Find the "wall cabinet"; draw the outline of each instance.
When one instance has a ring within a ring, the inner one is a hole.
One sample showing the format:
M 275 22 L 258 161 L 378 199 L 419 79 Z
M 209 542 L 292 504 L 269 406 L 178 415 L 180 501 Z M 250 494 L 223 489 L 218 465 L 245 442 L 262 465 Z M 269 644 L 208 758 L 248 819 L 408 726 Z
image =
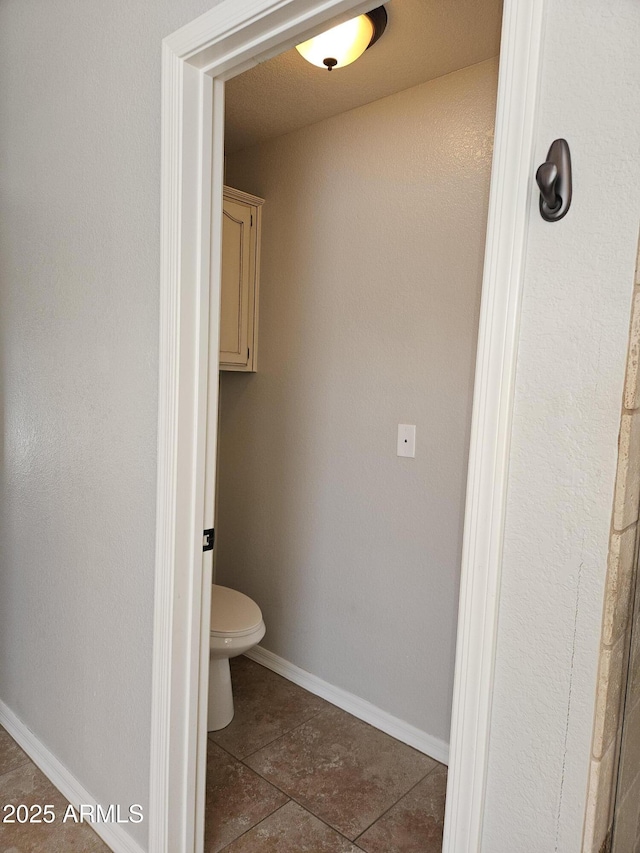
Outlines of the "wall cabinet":
M 220 346 L 220 370 L 252 372 L 257 371 L 257 348 L 258 326 L 261 210 L 264 199 L 224 186 L 223 202 L 222 265 L 221 288 Z

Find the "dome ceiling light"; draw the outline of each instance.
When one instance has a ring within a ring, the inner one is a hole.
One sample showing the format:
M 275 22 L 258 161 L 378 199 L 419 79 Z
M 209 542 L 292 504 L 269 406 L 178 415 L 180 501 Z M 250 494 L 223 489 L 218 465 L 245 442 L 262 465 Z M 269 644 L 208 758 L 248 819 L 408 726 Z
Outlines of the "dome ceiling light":
M 352 63 L 379 39 L 387 26 L 387 13 L 382 5 L 367 13 L 340 24 L 317 36 L 297 45 L 296 49 L 310 63 L 321 68 L 326 68 L 330 71 L 334 68 L 340 68 Z

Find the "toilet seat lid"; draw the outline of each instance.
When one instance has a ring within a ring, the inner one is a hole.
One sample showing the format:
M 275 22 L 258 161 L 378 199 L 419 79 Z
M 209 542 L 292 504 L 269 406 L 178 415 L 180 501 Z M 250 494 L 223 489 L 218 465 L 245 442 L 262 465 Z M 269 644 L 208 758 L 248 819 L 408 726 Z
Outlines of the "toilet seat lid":
M 211 634 L 236 634 L 249 632 L 259 626 L 262 621 L 262 614 L 258 605 L 248 596 L 236 590 L 215 584 L 212 587 L 211 610 L 211 621 L 210 630 Z

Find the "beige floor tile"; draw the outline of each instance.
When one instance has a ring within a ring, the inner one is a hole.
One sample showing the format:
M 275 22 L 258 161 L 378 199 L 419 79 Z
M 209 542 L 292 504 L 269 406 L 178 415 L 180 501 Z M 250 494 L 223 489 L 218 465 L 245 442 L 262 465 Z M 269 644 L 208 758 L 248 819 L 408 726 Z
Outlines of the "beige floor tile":
M 251 770 L 213 743 L 209 741 L 206 793 L 205 834 L 205 853 L 216 853 L 288 801 L 287 797 Z
M 0 727 L 0 775 L 11 771 L 30 760 L 28 757 L 3 727 Z
M 86 823 L 80 824 L 70 821 L 63 823 L 63 818 L 68 802 L 32 762 L 28 761 L 22 764 L 14 770 L 0 777 L 0 802 L 3 806 L 8 803 L 28 805 L 52 805 L 57 819 L 52 823 L 9 824 L 5 823 L 0 824 L 0 852 L 5 853 L 111 853 L 109 849 Z
M 209 737 L 237 758 L 243 758 L 307 721 L 328 706 L 326 702 L 260 665 L 242 656 L 231 660 L 235 715 L 230 725 L 220 731 L 211 733 Z
M 635 524 L 622 533 L 612 532 L 609 551 L 602 636 L 602 643 L 606 646 L 611 646 L 624 634 L 630 617 L 630 612 L 633 606 L 632 597 L 633 581 L 635 570 L 635 548 L 637 528 Z
M 636 289 L 633 298 L 629 348 L 624 396 L 624 407 L 628 409 L 637 409 L 640 405 L 640 292 Z
M 284 806 L 225 849 L 225 853 L 357 853 L 361 850 L 294 802 L 290 802 Z
M 622 531 L 638 519 L 640 494 L 640 414 L 637 410 L 634 414 L 623 414 L 621 420 L 619 443 L 618 465 L 614 498 L 613 526 L 615 530 Z
M 440 765 L 417 785 L 357 839 L 357 844 L 368 853 L 441 853 L 444 817 L 447 772 L 446 767 Z
M 310 811 L 351 840 L 356 837 L 437 765 L 435 761 L 331 705 L 308 722 L 246 759 L 246 763 Z
M 600 656 L 596 709 L 593 742 L 593 756 L 600 760 L 616 736 L 620 719 L 622 691 L 627 674 L 627 664 L 625 658 L 625 651 L 627 651 L 626 639 L 623 634 L 613 648 L 602 648 Z
M 583 850 L 592 853 L 599 853 L 611 824 L 612 799 L 614 784 L 614 770 L 616 754 L 616 742 L 609 747 L 601 760 L 592 759 L 590 763 L 588 795 L 586 809 Z

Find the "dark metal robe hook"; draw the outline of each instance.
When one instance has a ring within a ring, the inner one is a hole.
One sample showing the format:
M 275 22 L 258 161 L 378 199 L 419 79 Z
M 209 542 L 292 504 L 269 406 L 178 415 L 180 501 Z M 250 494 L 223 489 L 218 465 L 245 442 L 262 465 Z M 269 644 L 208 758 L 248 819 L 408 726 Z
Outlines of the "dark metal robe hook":
M 568 144 L 565 139 L 556 139 L 552 144 L 548 152 L 547 161 L 540 166 L 536 173 L 536 179 L 540 192 L 540 212 L 543 219 L 550 222 L 556 221 L 564 217 L 568 211 L 571 204 L 572 192 L 571 158 Z

